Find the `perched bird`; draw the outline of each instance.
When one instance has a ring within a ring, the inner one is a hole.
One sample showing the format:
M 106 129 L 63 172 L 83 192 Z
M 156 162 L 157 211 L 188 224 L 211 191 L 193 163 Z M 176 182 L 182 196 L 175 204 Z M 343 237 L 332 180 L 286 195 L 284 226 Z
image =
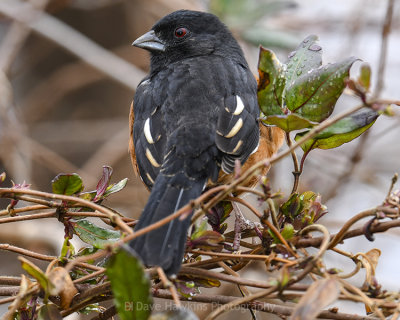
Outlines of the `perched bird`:
M 135 228 L 139 230 L 171 214 L 199 196 L 208 184 L 217 182 L 219 175 L 226 183 L 228 174 L 232 173 L 236 159 L 243 163 L 260 147 L 264 148 L 264 154 L 254 154 L 256 160 L 269 156 L 280 146 L 272 142 L 279 136 L 268 128 L 263 127 L 265 133 L 260 140 L 259 111 L 257 100 L 257 83 L 249 68 L 239 45 L 227 28 L 217 17 L 209 13 L 181 10 L 167 15 L 154 25 L 151 30 L 134 41 L 133 45 L 151 51 L 151 66 L 149 74 L 138 86 L 135 94 L 130 116 L 131 138 L 130 145 L 131 159 L 141 178 L 151 193 L 147 203 Z M 161 266 L 168 276 L 178 273 L 183 258 L 187 234 L 191 216 L 184 219 L 176 219 L 165 225 L 133 240 L 130 244 L 141 257 L 147 266 Z

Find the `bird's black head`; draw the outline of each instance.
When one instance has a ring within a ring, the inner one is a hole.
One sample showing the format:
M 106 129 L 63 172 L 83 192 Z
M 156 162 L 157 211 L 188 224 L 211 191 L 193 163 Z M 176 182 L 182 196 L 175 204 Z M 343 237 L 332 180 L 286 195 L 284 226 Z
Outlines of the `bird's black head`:
M 226 26 L 214 15 L 209 13 L 185 10 L 181 10 L 172 13 L 164 17 L 154 25 L 150 31 L 136 40 L 133 45 L 150 51 L 152 56 L 152 69 L 158 69 L 170 63 L 191 57 L 208 55 L 212 54 L 219 55 L 238 61 L 237 62 L 246 64 L 240 47 Z

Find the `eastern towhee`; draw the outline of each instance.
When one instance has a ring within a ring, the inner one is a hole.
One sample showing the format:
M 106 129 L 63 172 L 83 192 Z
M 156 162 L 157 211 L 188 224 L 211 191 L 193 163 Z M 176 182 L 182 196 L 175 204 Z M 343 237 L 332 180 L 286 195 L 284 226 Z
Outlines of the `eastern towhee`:
M 269 158 L 281 145 L 284 135 L 280 129 L 261 125 L 258 119 L 260 114 L 257 99 L 257 83 L 249 68 L 239 45 L 225 25 L 215 16 L 209 13 L 181 10 L 167 15 L 154 25 L 150 31 L 137 39 L 132 45 L 151 51 L 151 72 L 137 87 L 130 113 L 130 152 L 133 165 L 151 194 L 135 229 L 139 230 L 169 215 L 199 196 L 209 183 L 225 183 L 230 182 L 236 159 L 241 162 L 244 170 L 259 160 Z M 177 274 L 184 254 L 187 232 L 191 220 L 189 216 L 183 220 L 176 219 L 165 225 L 134 240 L 130 244 L 148 266 L 161 266 L 168 275 Z M 249 183 L 255 184 L 256 178 Z

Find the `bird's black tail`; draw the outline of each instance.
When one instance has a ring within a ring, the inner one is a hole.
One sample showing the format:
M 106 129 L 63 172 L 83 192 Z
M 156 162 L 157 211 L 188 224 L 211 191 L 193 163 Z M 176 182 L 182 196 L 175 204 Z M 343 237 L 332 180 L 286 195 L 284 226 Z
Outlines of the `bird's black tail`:
M 139 255 L 143 260 L 144 264 L 148 266 L 161 266 L 167 275 L 177 274 L 181 265 L 185 247 L 187 231 L 190 225 L 191 218 L 191 214 L 181 221 L 178 217 L 167 224 L 133 240 L 130 245 Z M 156 180 L 149 199 L 135 228 L 136 231 L 145 227 L 162 219 L 176 211 L 185 205 L 191 200 L 197 198 L 201 193 L 205 184 L 206 180 L 193 180 L 186 188 L 175 186 L 171 181 L 172 177 L 168 177 L 160 173 Z

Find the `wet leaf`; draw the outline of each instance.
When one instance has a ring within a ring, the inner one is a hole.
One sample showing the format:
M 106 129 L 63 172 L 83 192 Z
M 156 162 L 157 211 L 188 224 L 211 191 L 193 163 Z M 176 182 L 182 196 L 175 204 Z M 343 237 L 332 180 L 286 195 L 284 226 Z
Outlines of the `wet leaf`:
M 150 282 L 146 275 L 142 264 L 133 251 L 128 246 L 124 246 L 123 249 L 119 250 L 111 259 L 106 271 L 107 275 L 110 280 L 115 303 L 120 319 L 125 320 L 147 320 L 152 310 L 152 298 L 150 292 Z
M 71 222 L 75 233 L 83 242 L 90 244 L 94 247 L 98 249 L 103 249 L 107 244 L 111 244 L 119 240 L 121 236 L 120 232 L 99 227 L 87 220 L 83 219 L 75 222 Z
M 39 309 L 38 314 L 38 320 L 62 320 L 63 318 L 60 312 L 55 304 L 45 304 Z
M 316 148 L 323 149 L 329 149 L 338 147 L 343 144 L 351 141 L 359 136 L 369 128 L 371 127 L 379 115 L 377 112 L 368 108 L 364 108 L 353 114 L 337 122 L 321 132 L 313 138 L 305 142 L 301 147 L 306 152 Z M 295 138 L 296 141 L 309 132 L 305 131 L 297 134 Z
M 183 296 L 187 298 L 189 298 L 196 295 L 196 294 L 200 293 L 200 290 L 199 289 L 194 282 L 195 281 L 182 281 L 178 279 L 174 282 L 177 289 L 179 293 Z
M 302 41 L 302 42 L 297 48 L 297 49 L 289 54 L 288 61 L 286 62 L 287 66 L 286 76 L 286 83 L 289 84 L 295 81 L 296 79 L 310 70 L 316 69 L 322 65 L 322 48 L 317 44 L 318 38 L 316 35 L 311 35 Z
M 345 87 L 345 80 L 349 75 L 349 71 L 352 65 L 358 58 L 352 57 L 340 62 L 331 64 L 311 70 L 302 75 L 289 84 L 286 90 L 286 102 L 288 109 L 311 121 L 320 122 L 327 118 L 331 114 L 338 99 L 342 93 Z
M 40 286 L 45 292 L 45 301 L 47 298 L 54 289 L 54 285 L 50 282 L 48 278 L 42 270 L 30 261 L 21 256 L 17 258 L 20 260 L 22 268 L 30 275 L 34 278 L 36 279 Z
M 53 193 L 57 194 L 68 195 L 72 195 L 78 193 L 83 190 L 83 183 L 81 178 L 78 174 L 74 173 L 72 174 L 60 174 L 55 177 L 52 181 L 52 187 Z
M 276 56 L 273 51 L 260 47 L 258 70 L 259 74 L 258 85 L 258 100 L 261 111 L 266 115 L 272 115 L 283 114 L 281 107 L 283 104 L 282 95 L 285 85 L 284 68 Z
M 69 308 L 73 298 L 78 292 L 78 291 L 75 287 L 73 282 L 68 272 L 65 268 L 59 267 L 54 267 L 48 275 L 49 282 L 50 280 L 53 285 L 53 287 L 49 294 L 53 295 L 60 295 L 61 301 L 61 308 L 65 309 Z
M 310 286 L 306 292 L 302 297 L 296 306 L 291 316 L 291 320 L 314 320 L 323 309 L 330 304 L 337 300 L 339 296 L 340 290 L 340 286 L 337 280 L 333 278 L 326 279 L 321 279 L 316 281 Z
M 265 119 L 261 120 L 265 123 L 270 125 L 274 125 L 278 127 L 287 132 L 290 132 L 294 130 L 299 130 L 312 127 L 317 123 L 314 123 L 296 114 L 290 114 L 288 115 L 277 115 L 269 116 Z

